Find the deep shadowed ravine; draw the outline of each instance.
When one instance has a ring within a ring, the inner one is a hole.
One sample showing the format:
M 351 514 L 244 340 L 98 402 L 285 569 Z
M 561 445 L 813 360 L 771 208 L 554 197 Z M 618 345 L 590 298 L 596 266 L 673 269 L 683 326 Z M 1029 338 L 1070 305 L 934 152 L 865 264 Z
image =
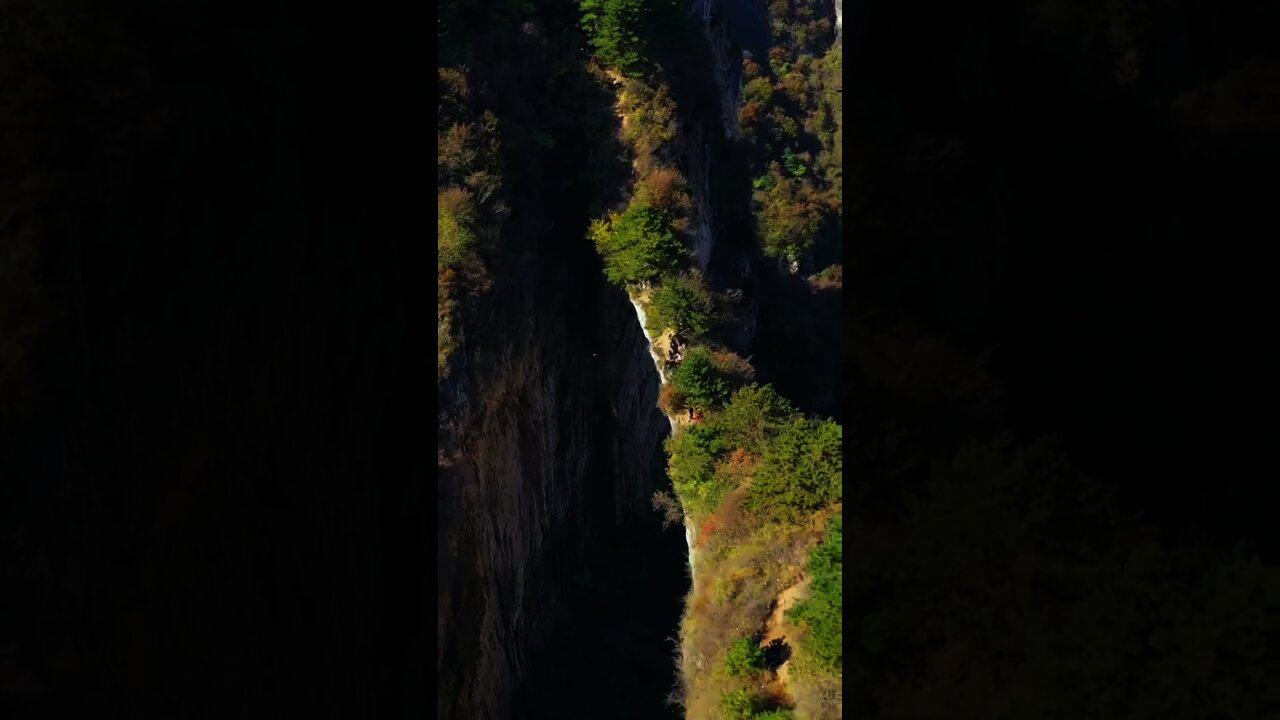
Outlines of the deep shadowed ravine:
M 688 584 L 685 541 L 679 528 L 664 529 L 649 500 L 666 483 L 661 445 L 670 425 L 656 405 L 659 383 L 643 333 L 624 291 L 606 283 L 599 258 L 586 238 L 587 221 L 618 200 L 609 189 L 621 188 L 629 167 L 617 142 L 612 96 L 587 76 L 571 28 L 577 21 L 572 7 L 547 8 L 524 30 L 491 24 L 468 38 L 469 79 L 501 128 L 505 197 L 512 210 L 485 268 L 493 285 L 467 307 L 456 365 L 439 392 L 438 559 L 438 718 L 677 718 L 667 699 L 677 683 L 674 640 Z
M 624 291 L 606 284 L 599 258 L 586 238 L 587 221 L 617 207 L 629 182 L 631 162 L 619 141 L 613 89 L 588 75 L 574 4 L 537 3 L 536 19 L 519 24 L 472 16 L 467 38 L 442 65 L 465 66 L 476 104 L 494 113 L 502 137 L 503 193 L 512 211 L 485 262 L 492 287 L 468 303 L 450 375 L 440 389 L 438 501 L 438 718 L 678 718 L 667 697 L 678 685 L 676 657 L 682 602 L 688 589 L 686 540 L 678 527 L 663 530 L 649 498 L 668 484 L 661 444 L 671 427 L 656 405 L 659 381 L 644 334 Z M 804 408 L 834 411 L 837 344 L 801 337 L 825 321 L 833 328 L 839 293 L 814 294 L 804 282 L 762 259 L 753 239 L 750 171 L 730 137 L 744 46 L 765 52 L 764 8 L 733 0 L 696 4 L 690 24 L 673 29 L 665 77 L 680 114 L 670 155 L 689 183 L 695 214 L 691 249 L 717 289 L 743 290 L 742 322 L 730 341 L 745 355 L 760 347 L 762 381 L 775 382 Z M 764 343 L 789 345 L 803 357 L 769 353 Z M 753 340 L 758 320 L 764 341 Z
M 665 481 L 661 442 L 670 428 L 656 405 L 658 383 L 644 336 L 624 292 L 605 283 L 595 252 L 582 240 L 590 189 L 573 184 L 545 197 L 536 193 L 536 175 L 524 189 L 542 210 L 513 219 L 506 231 L 533 251 L 494 266 L 495 288 L 482 302 L 466 348 L 470 352 L 461 408 L 445 410 L 443 448 L 461 448 L 440 471 L 438 489 L 440 668 L 439 718 L 648 718 L 677 716 L 665 700 L 677 682 L 673 657 L 687 579 L 684 539 L 677 528 L 664 530 L 648 499 Z

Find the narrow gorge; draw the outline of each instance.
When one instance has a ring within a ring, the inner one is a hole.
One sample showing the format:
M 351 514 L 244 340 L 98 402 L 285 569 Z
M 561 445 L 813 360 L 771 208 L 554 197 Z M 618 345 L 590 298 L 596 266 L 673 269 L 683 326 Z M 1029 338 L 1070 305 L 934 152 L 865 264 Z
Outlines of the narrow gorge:
M 670 39 L 648 45 L 660 68 L 641 82 L 635 70 L 616 70 L 596 36 L 597 56 L 583 51 L 581 29 L 617 5 L 497 7 L 486 22 L 478 4 L 459 2 L 442 10 L 449 23 L 441 63 L 441 339 L 438 430 L 438 718 L 702 718 L 721 695 L 692 698 L 687 672 L 709 660 L 687 640 L 688 605 L 702 595 L 700 535 L 716 532 L 706 517 L 680 505 L 668 471 L 674 439 L 714 409 L 669 406 L 686 354 L 704 352 L 699 341 L 651 306 L 671 281 L 666 276 L 618 283 L 616 261 L 590 241 L 637 206 L 631 187 L 651 177 L 672 177 L 657 207 L 669 207 L 689 254 L 689 275 L 711 288 L 722 359 L 744 369 L 746 379 L 728 381 L 736 389 L 754 377 L 787 385 L 807 371 L 788 362 L 747 363 L 760 330 L 774 341 L 796 328 L 773 304 L 779 287 L 795 285 L 797 302 L 825 305 L 815 316 L 834 322 L 839 293 L 816 293 L 756 244 L 751 166 L 738 117 L 747 60 L 770 52 L 770 16 L 763 2 L 702 0 L 689 5 L 634 2 L 657 17 Z M 791 717 L 784 687 L 745 701 L 745 717 Z M 838 383 L 828 371 L 819 394 L 796 398 L 801 409 L 835 407 Z M 787 560 L 800 566 L 818 536 L 810 528 Z M 747 616 L 777 626 L 782 613 L 752 609 Z

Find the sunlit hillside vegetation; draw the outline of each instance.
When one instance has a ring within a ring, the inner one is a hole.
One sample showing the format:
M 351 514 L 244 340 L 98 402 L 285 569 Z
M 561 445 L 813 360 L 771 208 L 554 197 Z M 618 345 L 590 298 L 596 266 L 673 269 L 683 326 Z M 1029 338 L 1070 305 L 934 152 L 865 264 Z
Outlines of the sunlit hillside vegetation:
M 768 4 L 774 43 L 766 57 L 744 58 L 744 76 L 739 121 L 753 151 L 755 206 L 758 230 L 766 253 L 789 263 L 799 263 L 823 237 L 838 237 L 842 197 L 840 128 L 842 124 L 841 45 L 835 45 L 831 19 L 820 15 L 821 4 L 810 0 L 774 0 Z
M 732 301 L 713 290 L 690 256 L 691 199 L 672 148 L 681 111 L 667 90 L 658 39 L 652 36 L 656 16 L 679 11 L 640 0 L 586 0 L 581 7 L 601 80 L 616 85 L 619 132 L 634 166 L 625 206 L 594 221 L 588 234 L 604 261 L 605 276 L 625 288 L 646 308 L 647 334 L 662 346 L 667 379 L 659 403 L 679 426 L 666 445 L 676 501 L 664 493 L 654 498 L 655 507 L 692 530 L 693 584 L 681 632 L 682 700 L 688 719 L 838 718 L 841 704 L 842 427 L 829 419 L 805 417 L 769 385 L 756 384 L 753 365 L 719 340 L 732 319 Z M 840 210 L 838 51 L 830 52 L 830 21 L 784 4 L 773 8 L 776 29 L 789 26 L 785 18 L 802 21 L 797 30 L 778 33 L 772 65 L 748 64 L 743 121 L 757 166 L 765 169 L 756 183 L 759 238 L 763 251 L 782 260 L 798 261 L 827 233 L 835 232 Z M 814 280 L 839 284 L 838 265 Z

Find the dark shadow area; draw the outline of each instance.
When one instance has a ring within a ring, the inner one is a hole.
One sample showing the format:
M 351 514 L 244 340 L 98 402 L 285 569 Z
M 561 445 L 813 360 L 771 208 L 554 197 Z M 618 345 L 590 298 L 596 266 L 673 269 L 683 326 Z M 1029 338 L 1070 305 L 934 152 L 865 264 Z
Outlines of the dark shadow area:
M 5 348 L 0 426 L 0 535 L 5 591 L 0 607 L 0 714 L 14 718 L 419 717 L 426 713 L 425 546 L 427 468 L 412 419 L 422 361 L 410 348 L 419 332 L 402 224 L 415 195 L 391 159 L 418 155 L 412 117 L 388 105 L 400 92 L 392 36 L 357 19 L 277 2 L 247 12 L 218 3 L 89 2 L 6 2 L 0 47 L 5 148 L 0 154 L 0 274 L 0 346 Z M 351 55 L 332 53 L 336 36 Z
M 1275 715 L 1277 699 L 1264 679 L 1280 671 L 1274 610 L 1280 606 L 1280 545 L 1267 513 L 1279 497 L 1265 470 L 1274 464 L 1263 411 L 1276 397 L 1269 340 L 1268 266 L 1256 239 L 1276 235 L 1271 172 L 1280 152 L 1280 118 L 1274 93 L 1279 66 L 1260 29 L 1280 20 L 1275 3 L 1146 2 L 1118 0 L 961 6 L 908 3 L 855 6 L 846 101 L 852 194 L 845 351 L 852 554 L 860 560 L 846 615 L 857 618 L 846 641 L 845 678 L 868 691 L 853 700 L 853 714 L 883 717 L 1238 717 Z
M 764 649 L 765 665 L 766 669 L 775 670 L 788 661 L 792 655 L 792 651 L 790 645 L 785 642 L 783 638 L 773 639 Z
M 757 368 L 757 381 L 771 384 L 804 412 L 841 421 L 842 413 L 838 378 L 841 374 L 841 357 L 837 329 L 841 323 L 842 292 L 839 287 L 816 289 L 803 277 L 763 271 L 759 280 L 760 291 L 766 299 L 761 302 L 756 335 L 752 347 L 752 360 Z
M 597 718 L 603 716 L 621 719 L 680 718 L 679 708 L 668 704 L 667 697 L 676 687 L 676 640 L 689 578 L 681 561 L 687 551 L 679 528 L 664 531 L 656 512 L 651 521 L 603 531 L 591 541 L 591 548 L 574 570 L 563 599 L 547 622 L 553 632 L 543 651 L 532 655 L 523 692 L 517 695 L 514 718 L 536 720 Z M 611 499 L 602 497 L 595 511 L 606 516 L 612 513 Z
M 734 47 L 747 50 L 762 57 L 768 50 L 770 41 L 770 32 L 767 5 L 749 0 L 726 0 L 714 4 L 710 24 L 723 26 Z M 701 3 L 694 3 L 695 9 Z
M 1061 3 L 1060 13 L 1025 2 L 976 12 L 915 12 L 912 4 L 861 10 L 864 24 L 887 32 L 863 34 L 851 67 L 860 88 L 850 100 L 855 163 L 865 188 L 851 232 L 859 238 L 850 289 L 875 305 L 904 311 L 930 331 L 975 355 L 994 349 L 989 368 L 1005 384 L 1011 423 L 1024 438 L 1057 431 L 1083 469 L 1114 486 L 1127 512 L 1142 511 L 1176 540 L 1205 536 L 1225 548 L 1246 537 L 1280 558 L 1266 512 L 1276 494 L 1251 468 L 1271 464 L 1254 410 L 1275 396 L 1266 333 L 1266 267 L 1256 240 L 1275 228 L 1268 199 L 1275 186 L 1265 180 L 1280 151 L 1276 109 L 1264 99 L 1274 86 L 1276 57 L 1264 50 L 1258 28 L 1277 19 L 1275 4 L 1121 3 L 1102 13 L 1099 3 Z

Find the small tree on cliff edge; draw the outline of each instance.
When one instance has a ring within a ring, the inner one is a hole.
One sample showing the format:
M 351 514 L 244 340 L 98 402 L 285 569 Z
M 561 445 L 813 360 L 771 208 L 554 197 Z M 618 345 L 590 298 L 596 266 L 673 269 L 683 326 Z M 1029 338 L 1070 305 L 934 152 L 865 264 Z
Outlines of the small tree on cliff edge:
M 660 332 L 667 328 L 673 329 L 677 336 L 687 341 L 701 337 L 710 329 L 714 309 L 714 297 L 706 286 L 701 274 L 695 270 L 682 275 L 668 276 L 652 295 L 648 316 L 651 332 Z
M 730 391 L 729 382 L 715 366 L 709 350 L 704 347 L 695 347 L 689 351 L 672 376 L 672 382 L 678 392 L 695 408 L 706 409 L 723 405 L 728 399 Z
M 608 220 L 596 220 L 590 225 L 589 236 L 604 259 L 606 276 L 615 284 L 628 285 L 651 281 L 676 269 L 685 259 L 688 253 L 680 239 L 673 233 L 671 213 L 646 204 L 634 204 L 621 214 L 611 215 Z

